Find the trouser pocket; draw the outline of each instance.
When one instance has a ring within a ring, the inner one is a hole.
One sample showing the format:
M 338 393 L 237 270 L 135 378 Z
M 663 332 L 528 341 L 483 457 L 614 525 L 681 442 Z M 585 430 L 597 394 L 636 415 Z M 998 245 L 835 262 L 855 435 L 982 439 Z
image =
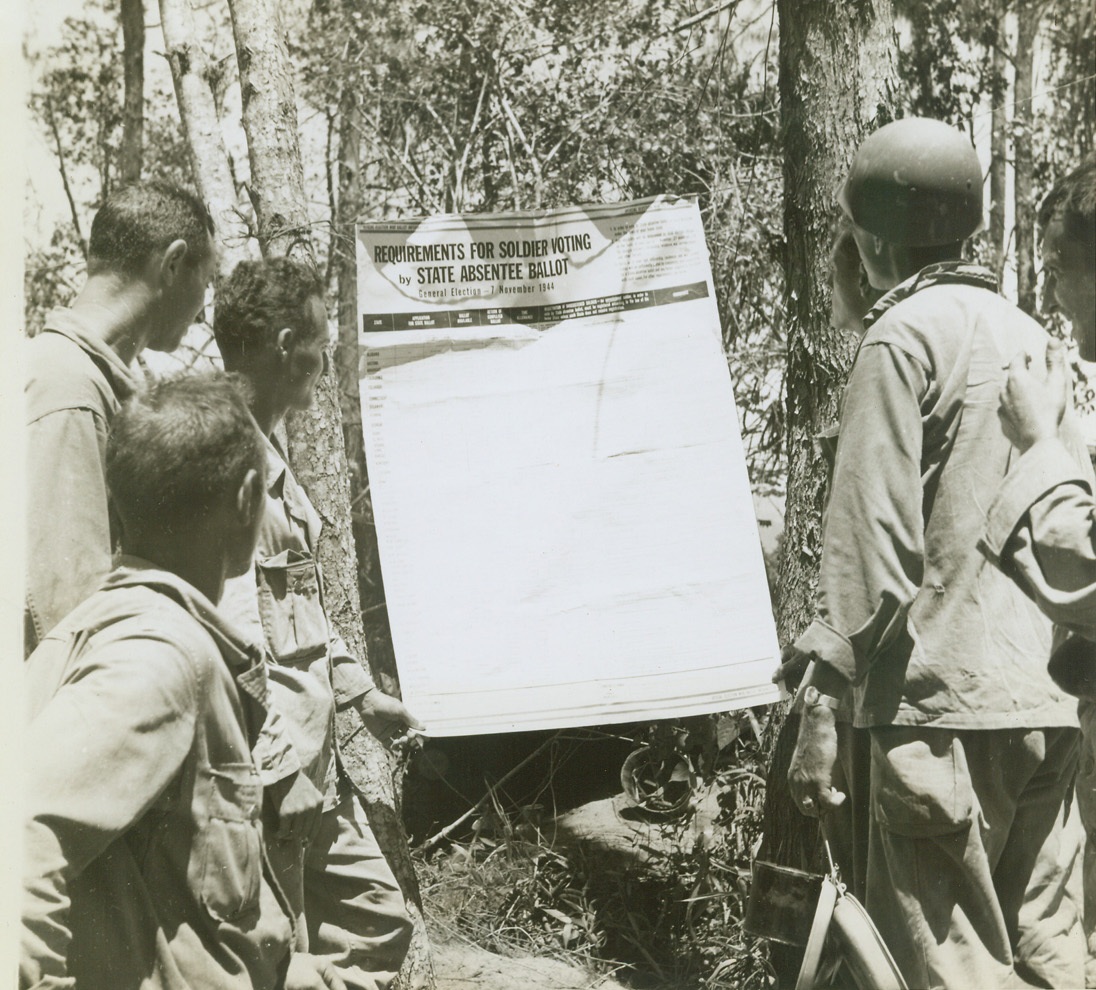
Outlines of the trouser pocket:
M 872 813 L 879 826 L 893 833 L 913 837 L 925 837 L 947 834 L 968 827 L 974 818 L 975 801 L 965 754 L 959 736 L 951 730 L 900 726 L 871 729 L 871 773 Z

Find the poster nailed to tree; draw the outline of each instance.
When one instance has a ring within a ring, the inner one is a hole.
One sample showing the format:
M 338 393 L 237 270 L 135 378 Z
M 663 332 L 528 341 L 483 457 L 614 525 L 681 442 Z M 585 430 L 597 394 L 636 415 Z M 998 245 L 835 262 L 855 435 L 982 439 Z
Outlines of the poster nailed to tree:
M 724 357 L 706 247 L 696 201 L 662 197 L 638 202 L 502 215 L 450 216 L 358 226 L 358 262 L 362 336 L 360 375 L 366 452 L 388 609 L 404 699 L 436 736 L 498 732 L 664 718 L 769 703 L 779 696 L 770 681 L 778 649 L 728 368 Z

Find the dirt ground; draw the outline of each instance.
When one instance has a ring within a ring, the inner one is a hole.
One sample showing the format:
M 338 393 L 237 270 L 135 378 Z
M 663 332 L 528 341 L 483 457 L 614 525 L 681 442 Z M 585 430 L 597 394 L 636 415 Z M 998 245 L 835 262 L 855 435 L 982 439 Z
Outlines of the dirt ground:
M 533 956 L 503 957 L 471 944 L 458 941 L 445 941 L 434 932 L 431 939 L 432 955 L 438 990 L 596 990 L 627 990 L 626 985 L 613 978 L 553 959 Z M 591 844 L 608 857 L 637 863 L 644 861 L 654 848 L 667 849 L 667 839 L 656 825 L 635 814 L 623 793 L 613 797 L 588 803 L 562 815 L 556 821 L 554 841 L 563 845 L 578 842 Z M 702 828 L 708 823 L 715 804 L 702 801 L 695 827 Z
M 606 976 L 600 976 L 553 959 L 530 957 L 513 958 L 496 955 L 476 946 L 455 942 L 432 945 L 437 990 L 626 990 L 624 985 Z

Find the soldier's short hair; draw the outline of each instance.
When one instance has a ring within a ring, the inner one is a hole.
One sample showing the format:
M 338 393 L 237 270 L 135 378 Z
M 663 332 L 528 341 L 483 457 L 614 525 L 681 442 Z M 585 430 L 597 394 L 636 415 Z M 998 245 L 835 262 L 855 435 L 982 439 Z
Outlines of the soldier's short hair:
M 131 276 L 139 274 L 150 257 L 163 251 L 176 240 L 184 240 L 188 247 L 188 259 L 193 263 L 205 259 L 209 250 L 209 238 L 214 235 L 214 224 L 208 209 L 195 194 L 177 185 L 156 181 L 145 181 L 125 186 L 111 193 L 93 219 L 88 246 L 88 274 L 113 273 Z
M 302 329 L 309 319 L 307 304 L 311 298 L 323 299 L 324 287 L 321 277 L 311 265 L 285 256 L 258 261 L 242 261 L 218 288 L 214 324 L 214 334 L 223 359 L 228 367 L 236 367 L 251 354 L 261 351 L 267 345 L 270 332 L 285 328 Z
M 1045 233 L 1046 227 L 1054 220 L 1060 220 L 1067 238 L 1082 245 L 1090 262 L 1096 266 L 1096 152 L 1084 159 L 1081 165 L 1058 181 L 1040 205 L 1036 221 L 1040 230 Z
M 238 376 L 216 371 L 205 373 L 185 374 L 155 382 L 133 394 L 114 417 L 106 451 L 106 479 L 112 502 L 124 525 L 131 522 L 146 529 L 160 525 L 178 532 L 238 492 L 248 471 L 255 470 L 264 477 L 265 455 L 262 439 L 248 408 L 246 384 Z

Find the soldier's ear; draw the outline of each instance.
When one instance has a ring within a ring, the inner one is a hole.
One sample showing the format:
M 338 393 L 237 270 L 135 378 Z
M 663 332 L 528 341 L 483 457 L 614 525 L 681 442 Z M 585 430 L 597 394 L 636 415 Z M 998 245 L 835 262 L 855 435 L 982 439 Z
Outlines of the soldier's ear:
M 262 480 L 257 470 L 251 468 L 245 475 L 238 490 L 236 500 L 236 508 L 239 521 L 243 525 L 249 526 L 253 524 L 257 516 L 263 509 L 263 487 Z
M 159 274 L 162 282 L 169 286 L 174 285 L 185 261 L 188 250 L 187 242 L 182 239 L 177 239 L 168 246 L 161 257 Z
M 295 333 L 292 328 L 286 327 L 278 331 L 275 337 L 275 348 L 280 358 L 287 356 L 295 341 Z

